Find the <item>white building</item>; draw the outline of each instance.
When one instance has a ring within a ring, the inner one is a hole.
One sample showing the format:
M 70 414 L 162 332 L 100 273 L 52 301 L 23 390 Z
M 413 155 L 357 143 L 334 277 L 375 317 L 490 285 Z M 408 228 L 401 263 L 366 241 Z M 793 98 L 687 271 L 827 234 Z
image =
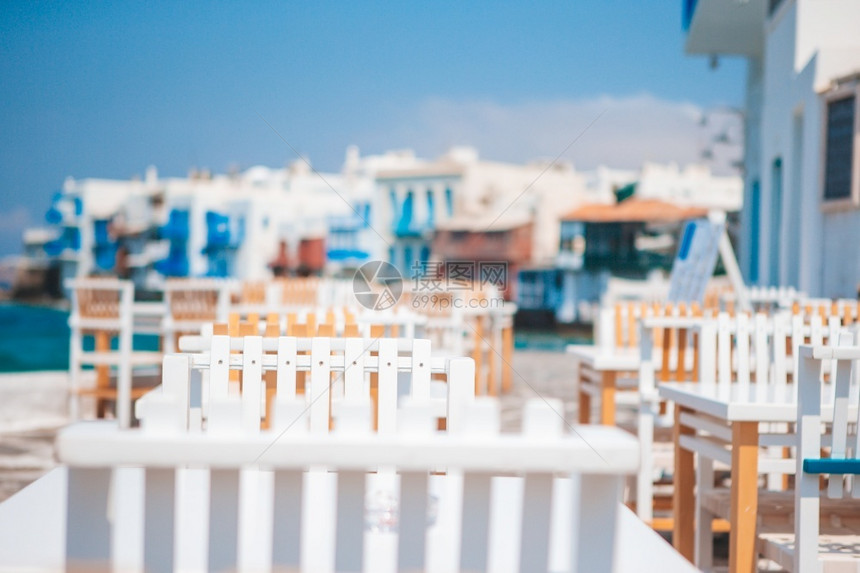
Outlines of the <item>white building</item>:
M 41 243 L 27 242 L 28 257 L 35 260 L 45 256 L 60 263 L 63 277 L 122 272 L 121 265 L 138 284 L 154 286 L 165 276 L 229 276 L 252 281 L 272 276 L 272 264 L 283 252 L 291 269 L 303 267 L 318 273 L 326 261 L 325 245 L 331 218 L 344 217 L 367 209 L 373 194 L 373 180 L 358 173 L 316 173 L 303 161 L 298 161 L 283 169 L 256 166 L 239 173 L 212 176 L 207 172 L 194 171 L 186 178 L 159 178 L 155 168 L 149 168 L 143 180 L 67 179 L 61 192 L 55 196 L 46 219 L 54 226 L 41 232 L 28 231 L 27 238 L 41 237 Z M 360 249 L 373 250 L 364 243 Z
M 740 210 L 743 202 L 743 180 L 738 176 L 713 176 L 708 166 L 693 164 L 681 168 L 675 163 L 666 164 L 644 163 L 636 179 L 636 196 L 640 199 L 656 199 L 682 206 L 689 206 L 735 213 Z
M 549 262 L 554 258 L 558 247 L 558 221 L 561 214 L 587 199 L 587 191 L 581 177 L 570 165 L 538 163 L 519 165 L 480 160 L 477 150 L 469 147 L 456 147 L 435 161 L 416 161 L 412 167 L 379 170 L 376 176 L 377 195 L 374 224 L 388 245 L 388 260 L 406 273 L 417 262 L 425 262 L 431 257 L 431 243 L 436 229 L 471 232 L 495 230 L 511 221 L 524 221 L 533 225 L 531 248 L 533 263 Z
M 689 164 L 682 167 L 675 163 L 662 163 L 644 162 L 639 169 L 616 169 L 605 166 L 581 173 L 586 185 L 588 201 L 599 203 L 616 203 L 618 193 L 628 191 L 635 194 L 638 199 L 648 200 L 653 199 L 681 206 L 689 206 L 731 212 L 740 211 L 743 201 L 743 181 L 740 176 L 730 175 L 713 175 L 709 166 L 702 164 Z
M 860 3 L 855 0 L 684 0 L 684 19 L 688 32 L 685 50 L 691 54 L 744 56 L 748 62 L 745 111 L 745 199 L 742 215 L 740 262 L 749 283 L 767 285 L 790 285 L 816 296 L 856 296 L 860 275 L 860 255 L 845 246 L 856 244 L 860 238 L 860 118 L 858 90 L 860 83 Z
M 555 246 L 557 255 L 552 266 L 525 269 L 519 273 L 518 301 L 520 308 L 545 316 L 552 314 L 557 322 L 590 321 L 593 306 L 621 275 L 632 285 L 638 280 L 642 285 L 642 292 L 653 292 L 653 285 L 661 280 L 660 273 L 668 268 L 676 250 L 677 235 L 681 224 L 686 218 L 704 216 L 710 209 L 736 213 L 741 209 L 743 182 L 739 176 L 714 176 L 707 166 L 645 163 L 639 170 L 616 170 L 604 166 L 582 174 L 588 190 L 585 196 L 591 199 L 587 204 L 560 214 L 555 226 L 560 232 Z

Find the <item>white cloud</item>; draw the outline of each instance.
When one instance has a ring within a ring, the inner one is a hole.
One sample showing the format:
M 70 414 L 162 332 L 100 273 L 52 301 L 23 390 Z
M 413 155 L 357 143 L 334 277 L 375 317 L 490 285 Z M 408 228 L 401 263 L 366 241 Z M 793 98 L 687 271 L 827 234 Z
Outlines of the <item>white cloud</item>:
M 30 212 L 26 207 L 18 205 L 8 210 L 0 210 L 0 231 L 4 231 L 15 229 L 22 229 L 30 224 L 31 218 Z
M 26 207 L 18 205 L 7 210 L 6 209 L 0 210 L 0 255 L 11 254 L 19 254 L 21 250 L 22 240 L 22 234 L 25 228 L 32 225 L 32 219 L 30 211 Z
M 413 147 L 421 155 L 432 157 L 440 154 L 453 145 L 471 145 L 476 147 L 484 158 L 516 162 L 555 157 L 581 135 L 562 157 L 582 169 L 589 169 L 601 164 L 621 168 L 637 168 L 645 161 L 688 163 L 700 161 L 702 150 L 712 145 L 714 125 L 703 127 L 700 122 L 704 110 L 691 103 L 662 100 L 649 95 L 620 98 L 607 96 L 584 99 L 537 101 L 515 104 L 503 104 L 491 101 L 462 101 L 434 98 L 420 102 L 414 109 L 401 115 L 388 126 L 382 126 L 365 141 L 376 152 L 397 145 Z M 740 157 L 739 145 L 714 147 L 716 173 L 729 171 L 728 163 Z M 721 122 L 739 122 L 736 116 L 723 113 Z

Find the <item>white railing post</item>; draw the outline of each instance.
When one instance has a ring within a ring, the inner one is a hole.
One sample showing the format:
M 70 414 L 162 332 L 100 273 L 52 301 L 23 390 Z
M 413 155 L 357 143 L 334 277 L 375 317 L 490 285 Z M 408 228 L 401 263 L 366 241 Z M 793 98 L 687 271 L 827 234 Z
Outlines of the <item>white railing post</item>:
M 463 501 L 461 517 L 460 556 L 460 567 L 467 571 L 487 571 L 489 546 L 491 494 L 492 480 L 489 474 L 474 472 L 465 472 L 463 479 Z M 467 410 L 467 419 L 463 435 L 498 435 L 500 424 L 498 404 L 494 399 L 482 398 L 476 400 Z
M 242 376 L 242 426 L 248 433 L 260 433 L 260 422 L 263 414 L 262 407 L 263 390 L 262 369 L 263 352 L 262 347 L 262 336 L 248 336 L 243 338 L 243 350 L 242 357 L 243 361 Z
M 207 569 L 211 571 L 236 570 L 238 565 L 238 556 L 240 500 L 239 491 L 240 480 L 239 467 L 228 469 L 211 469 L 210 474 L 208 557 Z
M 554 480 L 552 474 L 544 473 L 530 473 L 525 476 L 522 513 L 519 571 L 549 571 L 549 564 Z M 562 435 L 563 413 L 563 403 L 559 400 L 550 400 L 548 404 L 539 398 L 528 401 L 523 412 L 523 434 L 537 437 L 556 438 Z
M 769 352 L 767 331 L 768 325 L 768 319 L 766 315 L 762 313 L 755 314 L 754 325 L 755 378 L 756 386 L 756 400 L 765 400 L 765 391 L 769 383 L 769 366 L 768 362 L 770 354 Z M 776 321 L 771 321 L 775 334 L 776 328 Z
M 466 407 L 475 400 L 475 364 L 472 358 L 452 358 L 447 361 L 447 432 L 452 433 L 461 433 L 465 427 Z
M 326 338 L 312 338 L 311 347 L 311 364 L 309 382 L 306 391 L 310 416 L 310 432 L 315 433 L 328 433 L 329 429 L 330 409 L 330 401 L 329 397 L 331 384 L 330 365 L 330 340 Z
M 580 572 L 611 573 L 613 568 L 617 527 L 618 508 L 620 503 L 622 480 L 621 476 L 584 474 L 579 477 L 579 491 L 574 493 L 579 499 L 579 510 L 575 517 L 577 523 L 574 529 L 576 537 L 572 542 L 576 550 L 576 566 L 574 570 Z M 599 535 L 594 534 L 601 531 Z
M 732 337 L 730 321 L 727 313 L 720 313 L 718 317 L 717 330 L 717 357 L 718 387 L 721 393 L 728 397 L 732 378 L 731 348 L 732 344 Z
M 383 338 L 379 340 L 378 362 L 377 425 L 379 434 L 393 433 L 396 431 L 397 419 L 398 374 L 397 369 L 397 339 Z
M 302 525 L 303 475 L 301 471 L 275 469 L 274 474 L 273 498 L 272 553 L 272 564 L 274 569 L 299 569 Z M 282 397 L 279 393 L 274 406 L 271 432 L 273 440 L 283 435 L 298 435 L 307 434 L 308 430 L 306 406 L 304 399 L 293 397 Z M 293 359 L 295 355 L 295 338 L 292 338 Z M 282 336 L 281 341 L 288 340 Z
M 134 288 L 132 283 L 125 283 L 121 286 L 119 305 L 120 330 L 119 335 L 119 360 L 117 378 L 117 417 L 122 428 L 128 428 L 131 424 L 132 354 L 133 320 L 133 308 Z
M 803 472 L 803 460 L 806 455 L 820 456 L 821 442 L 821 422 L 820 411 L 821 407 L 820 362 L 810 355 L 804 357 L 796 356 L 796 362 L 801 366 L 797 382 L 798 404 L 797 428 L 799 443 L 796 460 L 795 495 L 795 533 L 794 572 L 815 573 L 821 570 L 818 554 L 819 516 L 819 476 Z
M 144 571 L 170 571 L 174 569 L 174 536 L 176 475 L 174 469 L 162 469 L 146 468 L 145 475 L 144 543 Z
M 427 569 L 426 555 L 427 549 L 428 491 L 429 483 L 428 472 L 408 471 L 400 474 L 399 516 L 398 520 L 399 530 L 398 534 L 397 571 L 418 571 Z M 436 428 L 436 421 L 429 403 L 420 399 L 408 398 L 401 403 L 402 415 L 398 417 L 397 431 L 399 435 L 431 436 Z
M 364 471 L 352 471 L 341 471 L 337 473 L 336 515 L 335 526 L 335 571 L 351 573 L 361 572 L 364 558 L 366 480 L 368 476 Z M 355 401 L 342 401 L 335 432 L 342 435 L 370 434 L 372 430 L 371 414 L 373 405 L 367 398 Z
M 699 368 L 698 377 L 701 384 L 712 386 L 716 383 L 717 361 L 717 328 L 714 320 L 706 320 L 701 327 L 699 339 Z
M 653 352 L 654 346 L 652 329 L 640 322 L 640 378 L 639 382 L 640 396 L 638 423 L 638 434 L 641 448 L 640 453 L 641 463 L 637 477 L 636 506 L 637 514 L 642 521 L 649 523 L 653 520 L 653 453 L 652 449 L 654 425 L 654 420 L 659 414 L 658 410 L 654 376 Z
M 69 374 L 70 378 L 69 397 L 69 416 L 72 421 L 78 420 L 80 416 L 80 399 L 79 395 L 81 371 L 82 335 L 80 324 L 78 293 L 76 288 L 71 288 L 71 313 L 69 321 L 70 333 Z M 71 285 L 66 284 L 67 288 Z
M 743 401 L 750 401 L 751 397 L 749 393 L 750 387 L 750 324 L 748 316 L 744 313 L 741 313 L 737 316 L 735 328 L 736 346 L 735 350 L 737 358 L 737 383 L 739 395 Z
M 832 440 L 830 457 L 836 459 L 845 459 L 847 454 L 849 428 L 848 417 L 851 368 L 851 362 L 847 360 L 832 360 L 837 365 L 831 372 L 831 382 L 833 398 L 831 402 L 833 406 Z M 828 481 L 828 497 L 832 499 L 839 499 L 843 497 L 844 489 L 842 476 L 831 475 Z M 848 330 L 840 332 L 837 340 L 831 340 L 831 345 L 846 346 L 851 346 L 853 342 L 853 334 Z
M 66 523 L 66 570 L 109 569 L 111 566 L 111 536 L 112 528 L 108 518 L 108 501 L 111 489 L 111 470 L 107 468 L 87 468 L 72 467 L 68 468 Z

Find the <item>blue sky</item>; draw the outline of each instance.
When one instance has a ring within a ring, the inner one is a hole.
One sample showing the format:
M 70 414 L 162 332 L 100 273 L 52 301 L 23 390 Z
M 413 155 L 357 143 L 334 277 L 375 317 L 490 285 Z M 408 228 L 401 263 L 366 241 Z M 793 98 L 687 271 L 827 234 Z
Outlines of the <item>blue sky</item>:
M 363 154 L 410 146 L 425 156 L 437 155 L 453 144 L 474 144 L 486 158 L 513 161 L 555 156 L 599 113 L 606 112 L 564 158 L 583 170 L 599 163 L 632 168 L 644 159 L 690 161 L 696 138 L 697 114 L 716 106 L 741 105 L 745 70 L 743 61 L 722 60 L 717 70 L 710 70 L 705 59 L 684 56 L 680 2 L 580 0 L 554 3 L 450 2 L 334 2 L 297 4 L 282 2 L 86 3 L 4 2 L 0 23 L 0 255 L 19 251 L 21 227 L 40 224 L 50 198 L 66 176 L 128 178 L 154 163 L 162 175 L 184 175 L 192 165 L 225 172 L 230 166 L 282 165 L 296 157 L 264 123 L 262 116 L 320 169 L 338 170 L 347 144 L 359 144 Z

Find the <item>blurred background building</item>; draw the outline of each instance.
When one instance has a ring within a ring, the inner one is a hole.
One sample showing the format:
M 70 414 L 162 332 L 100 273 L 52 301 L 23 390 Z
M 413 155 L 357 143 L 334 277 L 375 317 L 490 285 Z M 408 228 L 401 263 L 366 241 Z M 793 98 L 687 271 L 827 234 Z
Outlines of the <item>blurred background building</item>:
M 846 257 L 844 245 L 856 243 L 860 222 L 860 182 L 858 90 L 860 75 L 860 34 L 856 33 L 860 16 L 860 4 L 854 0 L 817 1 L 813 0 L 684 0 L 683 7 L 687 53 L 708 56 L 715 67 L 722 56 L 741 56 L 748 61 L 745 110 L 744 201 L 738 254 L 747 280 L 750 284 L 794 286 L 814 296 L 855 297 L 860 277 L 860 258 L 855 254 Z

